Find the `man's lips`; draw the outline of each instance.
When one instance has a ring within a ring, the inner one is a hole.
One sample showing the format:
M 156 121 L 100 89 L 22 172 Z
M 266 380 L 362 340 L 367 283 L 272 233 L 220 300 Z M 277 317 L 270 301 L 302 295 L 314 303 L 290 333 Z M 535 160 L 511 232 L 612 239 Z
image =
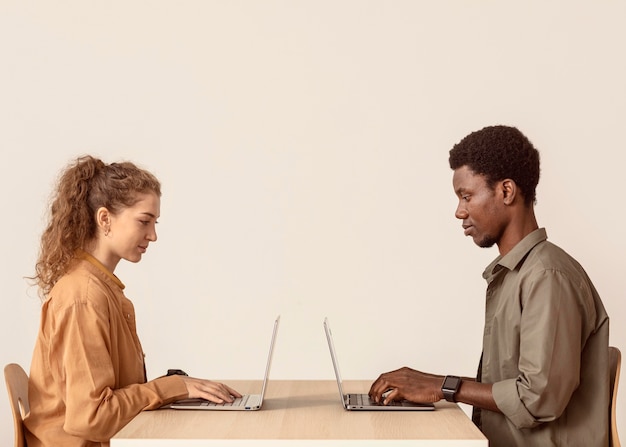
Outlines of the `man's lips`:
M 464 235 L 467 236 L 468 236 L 471 231 L 471 229 L 474 227 L 471 225 L 467 224 L 463 224 L 462 226 L 464 230 Z

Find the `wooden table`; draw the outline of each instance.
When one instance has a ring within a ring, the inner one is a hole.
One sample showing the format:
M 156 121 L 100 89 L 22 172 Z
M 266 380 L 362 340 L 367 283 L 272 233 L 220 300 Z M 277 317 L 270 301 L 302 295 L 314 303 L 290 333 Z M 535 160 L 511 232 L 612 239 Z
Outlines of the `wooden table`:
M 339 446 L 420 446 L 439 447 L 488 446 L 488 442 L 458 405 L 446 402 L 437 402 L 435 411 L 405 412 L 345 411 L 340 402 L 336 382 L 327 380 L 274 380 L 269 383 L 262 409 L 257 411 L 223 411 L 163 410 L 147 411 L 140 414 L 117 434 L 111 441 L 111 447 L 145 447 L 178 446 L 182 447 L 217 446 L 312 446 L 316 445 Z M 260 392 L 260 381 L 227 381 L 223 381 L 243 393 Z M 344 392 L 367 392 L 371 383 L 367 381 L 344 381 Z

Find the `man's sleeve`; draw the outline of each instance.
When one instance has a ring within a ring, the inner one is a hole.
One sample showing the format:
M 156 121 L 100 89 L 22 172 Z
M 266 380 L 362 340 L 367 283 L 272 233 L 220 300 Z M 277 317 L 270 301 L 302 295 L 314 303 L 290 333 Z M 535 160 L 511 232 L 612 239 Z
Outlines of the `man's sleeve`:
M 523 308 L 520 326 L 520 336 L 519 377 L 493 384 L 493 397 L 498 407 L 517 428 L 529 428 L 557 419 L 565 409 L 580 380 L 580 366 L 582 346 L 587 335 L 583 334 L 583 319 L 587 318 L 584 314 L 586 310 L 580 298 L 585 292 L 576 280 L 572 280 L 560 271 L 548 270 L 532 278 L 532 281 L 524 285 L 524 295 L 521 299 Z

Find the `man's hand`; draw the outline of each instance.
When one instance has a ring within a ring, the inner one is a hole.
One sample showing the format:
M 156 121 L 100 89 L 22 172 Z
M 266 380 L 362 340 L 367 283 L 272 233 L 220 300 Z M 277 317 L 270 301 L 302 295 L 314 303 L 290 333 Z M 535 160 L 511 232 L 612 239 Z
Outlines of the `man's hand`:
M 441 387 L 444 377 L 425 373 L 406 367 L 403 368 L 390 372 L 382 374 L 379 377 L 372 385 L 369 392 L 370 397 L 377 402 L 387 404 L 393 401 L 406 400 L 418 403 L 424 403 L 437 402 L 443 398 Z

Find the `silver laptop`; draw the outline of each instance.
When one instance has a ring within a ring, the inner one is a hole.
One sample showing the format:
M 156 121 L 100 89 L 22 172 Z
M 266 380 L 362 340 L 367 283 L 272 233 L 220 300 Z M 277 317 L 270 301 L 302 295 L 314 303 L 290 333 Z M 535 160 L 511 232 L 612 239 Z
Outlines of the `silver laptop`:
M 343 406 L 346 410 L 403 411 L 423 411 L 434 410 L 435 406 L 431 403 L 415 403 L 404 400 L 402 401 L 395 401 L 385 405 L 378 403 L 371 399 L 367 393 L 359 394 L 345 394 L 343 391 L 342 381 L 332 335 L 328 321 L 328 317 L 324 319 L 324 328 L 326 335 L 339 391 L 340 398 Z
M 211 402 L 203 399 L 186 399 L 174 402 L 165 408 L 189 410 L 243 410 L 248 411 L 261 409 L 265 393 L 269 379 L 270 368 L 280 319 L 280 314 L 275 320 L 265 372 L 265 374 L 260 394 L 245 394 L 240 398 L 236 398 L 232 403 L 226 402 L 220 404 Z

